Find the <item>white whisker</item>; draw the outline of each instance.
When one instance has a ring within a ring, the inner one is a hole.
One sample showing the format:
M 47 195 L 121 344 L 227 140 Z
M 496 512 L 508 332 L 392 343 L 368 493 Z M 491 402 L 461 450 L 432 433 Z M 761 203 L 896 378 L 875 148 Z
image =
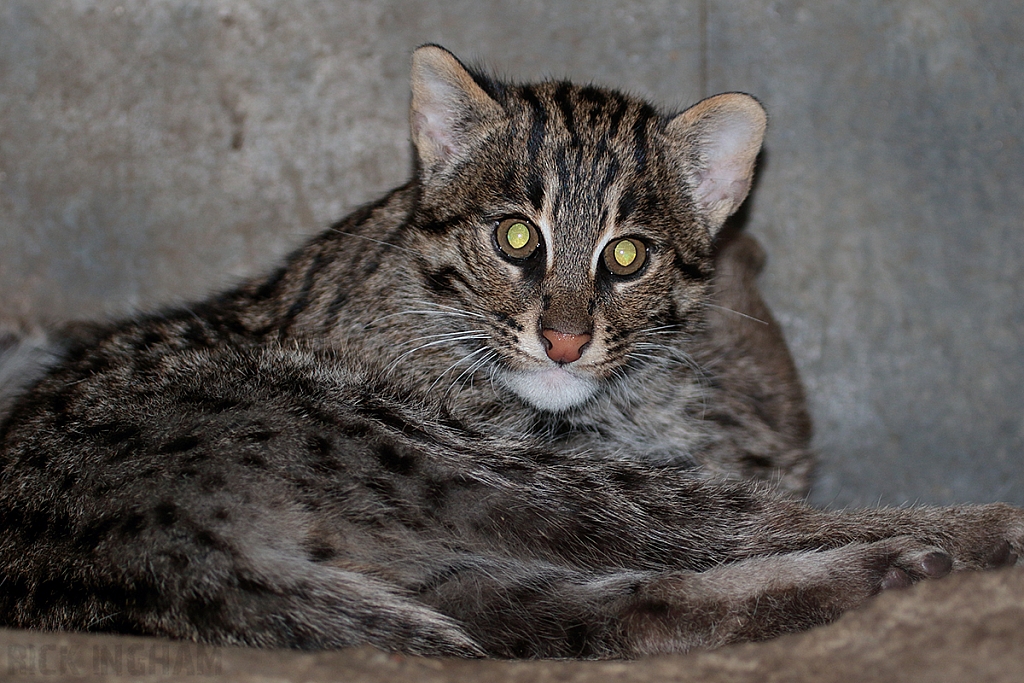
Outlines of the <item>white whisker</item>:
M 647 342 L 639 342 L 633 347 L 637 350 L 626 354 L 629 359 L 644 359 L 644 361 L 653 361 L 661 363 L 672 363 L 684 365 L 691 370 L 701 393 L 701 399 L 704 413 L 706 413 L 707 405 L 706 388 L 710 381 L 706 371 L 691 355 L 679 348 L 667 345 Z M 664 355 L 654 353 L 661 351 Z M 643 353 L 637 351 L 646 351 L 650 353 Z
M 481 352 L 488 349 L 484 346 L 458 359 L 450 365 L 442 372 L 438 376 L 432 383 L 426 393 L 430 393 L 439 381 L 449 372 L 459 365 Z
M 477 318 L 486 320 L 487 316 L 479 313 L 426 300 L 414 300 L 409 303 L 418 307 L 381 316 L 366 324 L 366 328 L 372 327 L 380 322 L 394 317 L 406 315 L 423 315 L 429 317 L 434 316 L 440 318 L 448 317 L 465 318 Z
M 408 310 L 381 316 L 366 324 L 367 328 L 375 325 L 381 321 L 398 316 L 415 314 L 437 316 L 468 317 L 485 317 L 478 314 L 463 312 L 427 310 Z
M 677 331 L 683 326 L 680 324 L 669 324 L 671 325 L 666 325 L 638 330 L 638 334 L 642 334 L 651 333 L 667 330 Z
M 401 345 L 415 344 L 421 341 L 430 340 L 465 338 L 487 338 L 486 330 L 475 329 L 473 330 L 465 330 L 425 335 L 402 341 Z M 468 337 L 465 335 L 478 335 Z
M 491 351 L 475 361 L 457 377 L 452 382 L 448 390 L 449 394 L 462 377 L 466 377 L 460 388 L 464 388 L 468 382 L 471 387 L 474 375 L 477 369 L 497 356 L 496 351 L 490 350 Z
M 434 302 L 426 301 L 419 302 L 420 303 L 426 305 L 432 305 L 444 309 L 465 315 L 486 319 L 485 315 L 468 311 L 451 306 Z
M 461 335 L 443 339 L 439 339 L 423 344 L 405 352 L 396 358 L 385 370 L 386 374 L 390 374 L 405 358 L 414 353 L 423 349 L 443 344 L 475 339 L 487 339 L 490 335 L 482 334 L 465 334 Z
M 769 325 L 769 322 L 732 309 L 718 305 L 704 302 L 703 305 L 710 308 L 733 314 L 740 317 L 745 318 L 764 325 Z
M 329 228 L 329 231 L 343 235 L 365 240 L 417 255 L 424 256 L 420 252 L 393 244 L 388 242 L 366 236 L 348 232 L 333 228 Z
M 662 356 L 658 356 L 654 355 L 632 352 L 627 355 L 630 357 L 641 358 L 645 358 L 649 359 L 662 361 L 663 360 L 670 360 L 667 358 Z

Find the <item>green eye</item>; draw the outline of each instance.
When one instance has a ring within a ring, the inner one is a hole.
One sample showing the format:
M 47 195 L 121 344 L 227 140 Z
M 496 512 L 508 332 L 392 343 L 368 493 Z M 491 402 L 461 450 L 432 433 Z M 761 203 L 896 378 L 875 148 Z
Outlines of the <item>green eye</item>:
M 521 222 L 516 222 L 506 231 L 507 240 L 511 248 L 518 250 L 522 249 L 530 242 L 530 232 L 528 226 Z
M 528 221 L 516 218 L 511 218 L 500 221 L 496 229 L 495 236 L 499 248 L 505 255 L 514 259 L 524 259 L 532 255 L 537 249 L 539 245 L 539 231 Z
M 610 242 L 604 249 L 604 262 L 608 269 L 614 274 L 622 276 L 630 275 L 638 271 L 644 264 L 646 260 L 646 248 L 643 242 L 634 238 L 625 238 Z

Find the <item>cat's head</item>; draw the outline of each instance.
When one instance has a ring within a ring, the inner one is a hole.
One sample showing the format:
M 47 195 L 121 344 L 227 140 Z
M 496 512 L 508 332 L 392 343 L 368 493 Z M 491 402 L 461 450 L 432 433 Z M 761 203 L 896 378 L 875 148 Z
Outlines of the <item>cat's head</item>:
M 728 94 L 707 99 L 680 114 L 667 117 L 643 101 L 601 88 L 552 82 L 521 86 L 500 83 L 465 68 L 453 55 L 436 46 L 423 46 L 413 54 L 411 129 L 416 150 L 419 197 L 410 232 L 423 291 L 433 302 L 467 313 L 467 326 L 477 333 L 462 341 L 466 358 L 532 406 L 545 411 L 563 411 L 586 403 L 615 377 L 621 377 L 700 324 L 712 272 L 711 247 L 714 235 L 747 195 L 766 120 L 762 107 L 748 95 Z

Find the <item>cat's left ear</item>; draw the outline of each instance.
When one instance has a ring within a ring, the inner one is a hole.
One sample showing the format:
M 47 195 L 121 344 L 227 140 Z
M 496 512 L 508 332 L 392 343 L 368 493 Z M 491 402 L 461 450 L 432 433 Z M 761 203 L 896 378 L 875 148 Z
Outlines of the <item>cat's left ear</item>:
M 707 216 L 712 235 L 719 230 L 727 217 L 736 211 L 747 195 L 751 185 L 755 160 L 761 146 L 767 122 L 765 111 L 756 98 L 740 93 L 727 93 L 703 100 L 670 120 L 666 130 L 667 137 L 681 155 L 686 180 L 693 192 L 699 209 Z
M 413 142 L 423 171 L 429 173 L 442 170 L 461 159 L 468 157 L 478 141 L 485 137 L 490 125 L 501 117 L 502 109 L 476 82 L 471 74 L 450 52 L 436 45 L 425 45 L 415 51 L 412 58 L 410 123 Z

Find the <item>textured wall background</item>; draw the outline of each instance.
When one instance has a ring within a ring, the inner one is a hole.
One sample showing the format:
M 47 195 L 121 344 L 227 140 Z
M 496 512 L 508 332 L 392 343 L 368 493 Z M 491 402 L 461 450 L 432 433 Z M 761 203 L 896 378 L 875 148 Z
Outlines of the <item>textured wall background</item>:
M 406 126 L 408 56 L 415 45 L 432 41 L 521 79 L 560 75 L 622 87 L 678 108 L 720 90 L 746 90 L 761 97 L 772 118 L 747 228 L 765 243 L 771 258 L 764 282 L 769 300 L 787 329 L 809 390 L 823 461 L 815 501 L 836 504 L 1024 500 L 1024 3 L 1014 0 L 980 8 L 966 0 L 866 0 L 844 3 L 753 0 L 623 0 L 508 3 L 494 0 L 305 2 L 266 0 L 5 0 L 0 3 L 0 319 L 53 320 L 109 314 L 196 296 L 261 268 L 328 222 L 404 180 L 410 162 Z

